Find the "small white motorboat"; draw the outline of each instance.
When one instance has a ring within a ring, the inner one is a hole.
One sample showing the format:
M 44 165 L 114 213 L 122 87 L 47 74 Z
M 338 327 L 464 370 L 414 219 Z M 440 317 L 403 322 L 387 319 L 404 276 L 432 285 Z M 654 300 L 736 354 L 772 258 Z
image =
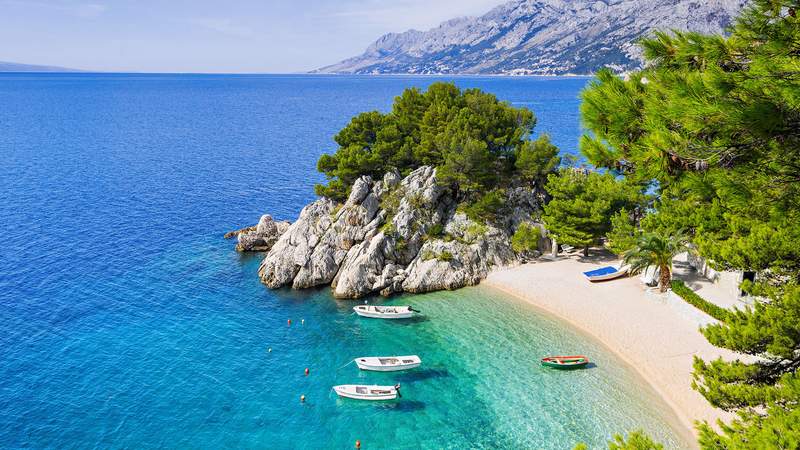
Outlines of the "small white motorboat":
M 415 355 L 411 355 L 409 356 L 370 357 L 364 357 L 356 358 L 355 361 L 357 365 L 361 370 L 376 371 L 384 371 L 382 372 L 407 370 L 416 368 L 421 365 L 421 358 Z
M 364 305 L 360 305 L 353 308 L 356 313 L 360 316 L 370 318 L 393 319 L 402 319 L 411 318 L 415 312 L 419 312 L 408 306 L 384 306 Z
M 339 385 L 332 387 L 339 397 L 343 397 L 360 400 L 380 401 L 383 400 L 393 400 L 401 396 L 399 391 L 401 386 L 398 384 L 393 386 L 365 385 Z

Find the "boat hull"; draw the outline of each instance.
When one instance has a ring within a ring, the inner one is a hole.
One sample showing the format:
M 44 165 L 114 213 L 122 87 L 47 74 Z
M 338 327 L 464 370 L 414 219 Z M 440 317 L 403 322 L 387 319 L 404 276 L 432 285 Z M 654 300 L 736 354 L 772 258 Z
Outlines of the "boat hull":
M 356 314 L 362 317 L 370 318 L 385 319 L 407 319 L 413 317 L 414 312 L 409 309 L 404 311 L 394 312 L 384 312 L 371 308 L 360 306 L 358 306 L 353 308 Z
M 589 281 L 593 282 L 606 281 L 612 280 L 615 279 L 622 277 L 626 275 L 626 272 L 614 272 L 616 273 L 606 275 L 587 277 Z
M 417 356 L 413 355 L 411 356 L 383 357 L 368 357 L 356 358 L 355 362 L 359 369 L 369 371 L 389 372 L 409 370 L 417 368 L 421 365 L 421 359 Z M 398 363 L 393 363 L 381 364 L 381 360 L 396 361 Z
M 604 268 L 586 272 L 583 273 L 586 278 L 591 282 L 596 282 L 607 281 L 619 278 L 627 275 L 629 269 L 625 268 L 604 267 Z
M 397 389 L 393 387 L 383 386 L 365 386 L 344 385 L 340 386 L 334 386 L 334 390 L 339 397 L 348 398 L 356 400 L 373 401 L 384 401 L 397 399 L 398 395 Z M 359 392 L 356 388 L 358 387 L 363 388 L 364 392 Z
M 589 359 L 584 356 L 561 356 L 559 357 L 549 357 L 541 359 L 541 363 L 543 366 L 562 370 L 567 370 L 584 368 L 588 365 Z

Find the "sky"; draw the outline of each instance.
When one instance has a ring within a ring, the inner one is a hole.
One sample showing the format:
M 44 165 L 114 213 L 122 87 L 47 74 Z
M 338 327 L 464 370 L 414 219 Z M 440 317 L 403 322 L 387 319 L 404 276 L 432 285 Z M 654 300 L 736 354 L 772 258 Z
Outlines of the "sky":
M 238 73 L 289 73 L 309 71 L 361 53 L 376 39 L 385 33 L 404 31 L 411 28 L 426 30 L 454 17 L 481 15 L 504 0 L 147 0 L 0 0 L 0 61 L 58 66 L 97 71 Z

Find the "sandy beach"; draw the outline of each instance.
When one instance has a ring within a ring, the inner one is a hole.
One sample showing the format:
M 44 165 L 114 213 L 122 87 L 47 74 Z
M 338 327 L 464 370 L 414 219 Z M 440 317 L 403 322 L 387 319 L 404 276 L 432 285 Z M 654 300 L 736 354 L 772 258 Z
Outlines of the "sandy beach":
M 512 268 L 501 269 L 494 272 L 484 281 L 487 285 L 524 300 L 561 319 L 600 341 L 636 370 L 642 376 L 673 410 L 678 420 L 690 435 L 697 435 L 693 424 L 698 420 L 713 423 L 720 418 L 728 420 L 732 415 L 713 407 L 691 387 L 693 355 L 711 359 L 721 356 L 726 359 L 736 358 L 732 352 L 712 346 L 698 330 L 701 325 L 711 323 L 713 319 L 673 295 L 664 295 L 647 288 L 637 276 L 600 283 L 590 283 L 583 277 L 582 272 L 618 263 L 607 256 L 582 257 L 574 255 L 551 260 L 544 259 Z

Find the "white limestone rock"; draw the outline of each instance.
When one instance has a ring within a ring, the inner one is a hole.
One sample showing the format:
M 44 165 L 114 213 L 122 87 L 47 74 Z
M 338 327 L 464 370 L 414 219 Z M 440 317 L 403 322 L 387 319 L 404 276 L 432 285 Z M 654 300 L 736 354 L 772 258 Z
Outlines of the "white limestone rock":
M 293 281 L 292 286 L 297 289 L 307 288 L 331 283 L 338 272 L 341 264 L 347 253 L 353 246 L 361 242 L 369 231 L 377 228 L 378 222 L 372 223 L 375 218 L 379 208 L 379 201 L 372 191 L 373 185 L 371 178 L 366 176 L 358 179 L 354 184 L 348 199 L 335 215 L 332 225 L 328 228 L 313 250 L 306 264 L 301 267 Z
M 506 266 L 517 262 L 516 256 L 510 245 L 510 238 L 507 232 L 497 228 L 478 224 L 467 218 L 464 214 L 459 213 L 454 215 L 445 228 L 446 240 L 439 238 L 426 242 L 413 262 L 409 265 L 402 287 L 403 291 L 415 293 L 427 292 L 446 289 L 450 290 L 479 283 L 488 273 L 493 266 Z
M 328 199 L 320 199 L 304 208 L 296 222 L 283 232 L 262 262 L 259 271 L 262 281 L 271 288 L 290 285 L 297 289 L 330 284 L 336 298 L 358 298 L 379 293 L 389 295 L 399 292 L 427 292 L 442 289 L 453 289 L 479 283 L 493 267 L 514 264 L 520 260 L 511 248 L 510 239 L 519 223 L 534 223 L 540 208 L 541 194 L 524 187 L 510 188 L 501 221 L 495 226 L 479 224 L 456 212 L 457 203 L 453 192 L 437 182 L 436 171 L 433 167 L 421 167 L 402 179 L 398 172 L 391 172 L 377 182 L 366 176 L 355 181 L 346 203 L 339 205 Z M 265 218 L 256 230 L 272 234 L 281 227 L 271 221 Z
M 444 221 L 455 205 L 450 197 L 444 194 L 446 190 L 436 183 L 435 169 L 425 166 L 417 169 L 392 188 L 392 183 L 384 183 L 389 190 L 383 194 L 386 198 L 387 215 L 393 214 L 384 230 L 350 250 L 346 256 L 339 273 L 332 283 L 334 296 L 338 298 L 357 298 L 381 291 L 393 284 L 397 269 L 407 266 L 417 255 L 429 228 Z
M 299 217 L 276 242 L 260 265 L 259 276 L 264 283 L 271 288 L 278 288 L 292 283 L 299 270 L 309 263 L 312 252 L 332 223 L 331 213 L 336 205 L 331 199 L 322 198 L 306 206 L 301 212 Z
M 251 227 L 236 231 L 226 234 L 226 238 L 237 237 L 237 243 L 236 250 L 242 252 L 263 251 L 269 251 L 281 236 L 289 227 L 291 223 L 284 221 L 274 221 L 269 214 L 261 216 L 259 223 L 255 227 Z

